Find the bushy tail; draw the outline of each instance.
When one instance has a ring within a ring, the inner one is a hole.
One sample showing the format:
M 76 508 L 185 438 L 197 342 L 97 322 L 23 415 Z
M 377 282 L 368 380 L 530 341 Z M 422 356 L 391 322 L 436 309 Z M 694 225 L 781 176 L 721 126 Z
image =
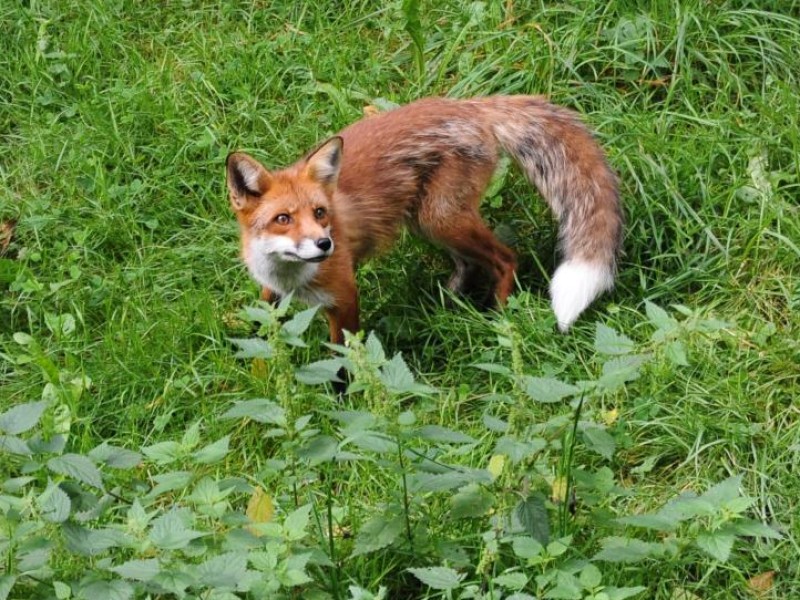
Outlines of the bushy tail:
M 597 296 L 613 287 L 616 270 L 616 260 L 621 244 L 623 219 L 616 176 L 607 164 L 603 151 L 574 112 L 551 104 L 542 98 L 525 96 L 487 98 L 482 107 L 490 113 L 495 136 L 501 147 L 521 166 L 530 182 L 536 187 L 549 205 L 559 222 L 559 243 L 564 259 L 555 272 L 550 287 L 553 308 L 561 330 L 566 331 L 582 312 Z

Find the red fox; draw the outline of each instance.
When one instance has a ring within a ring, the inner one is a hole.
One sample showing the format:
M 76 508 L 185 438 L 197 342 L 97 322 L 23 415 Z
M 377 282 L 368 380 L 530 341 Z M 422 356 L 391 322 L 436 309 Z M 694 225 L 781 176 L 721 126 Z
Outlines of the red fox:
M 271 172 L 245 153 L 232 153 L 227 160 L 227 182 L 231 203 L 240 226 L 242 257 L 252 277 L 263 287 L 262 299 L 271 300 L 290 293 L 306 303 L 323 305 L 329 322 L 331 342 L 343 343 L 343 331 L 359 331 L 358 293 L 353 272 L 360 261 L 390 244 L 402 224 L 448 251 L 456 266 L 447 286 L 455 292 L 463 292 L 468 282 L 478 276 L 491 283 L 496 301 L 503 305 L 513 288 L 516 263 L 515 253 L 495 238 L 477 210 L 502 150 L 511 156 L 547 202 L 559 223 L 560 249 L 564 257 L 549 286 L 558 327 L 565 332 L 587 306 L 603 292 L 613 287 L 623 223 L 617 179 L 599 146 L 574 112 L 534 96 L 494 96 L 465 100 L 428 98 L 355 122 L 289 167 Z

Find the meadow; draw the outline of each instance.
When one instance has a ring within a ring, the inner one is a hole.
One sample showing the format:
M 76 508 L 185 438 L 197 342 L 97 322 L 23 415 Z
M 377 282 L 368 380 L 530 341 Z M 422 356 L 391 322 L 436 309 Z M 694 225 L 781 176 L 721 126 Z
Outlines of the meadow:
M 42 598 L 308 598 L 652 599 L 800 598 L 800 281 L 800 5 L 796 0 L 548 2 L 443 0 L 183 1 L 159 2 L 26 0 L 0 2 L 0 600 Z M 627 223 L 617 288 L 594 303 L 568 334 L 558 334 L 546 291 L 557 257 L 555 222 L 516 169 L 502 170 L 484 202 L 486 219 L 519 254 L 518 289 L 506 308 L 483 312 L 442 289 L 451 267 L 446 255 L 409 235 L 358 271 L 364 332 L 345 347 L 329 348 L 324 318 L 300 305 L 265 306 L 238 258 L 238 233 L 225 188 L 225 156 L 241 149 L 270 166 L 284 165 L 368 111 L 432 95 L 467 97 L 497 93 L 542 94 L 583 114 L 619 175 Z M 329 382 L 341 365 L 352 373 L 349 393 L 337 398 Z

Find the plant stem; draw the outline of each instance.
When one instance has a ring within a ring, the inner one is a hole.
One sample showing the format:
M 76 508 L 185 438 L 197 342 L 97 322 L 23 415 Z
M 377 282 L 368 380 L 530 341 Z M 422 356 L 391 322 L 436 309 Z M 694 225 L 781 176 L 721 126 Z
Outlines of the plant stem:
M 332 459 L 329 464 L 327 493 L 326 504 L 328 527 L 329 557 L 334 566 L 332 574 L 332 584 L 335 600 L 341 599 L 339 587 L 339 565 L 337 561 L 334 537 L 333 518 L 333 483 L 334 479 L 333 468 L 334 462 Z
M 410 521 L 410 504 L 408 491 L 406 467 L 404 457 L 404 449 L 401 438 L 397 437 L 399 463 L 401 468 L 403 488 L 403 494 L 404 516 L 406 528 L 406 533 L 409 543 L 412 555 L 414 554 L 414 544 Z

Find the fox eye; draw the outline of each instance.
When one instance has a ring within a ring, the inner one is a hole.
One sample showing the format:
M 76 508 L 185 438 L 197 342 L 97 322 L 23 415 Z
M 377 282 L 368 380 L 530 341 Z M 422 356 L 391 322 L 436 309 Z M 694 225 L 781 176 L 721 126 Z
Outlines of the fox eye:
M 319 207 L 314 210 L 314 215 L 316 219 L 320 219 L 324 218 L 327 214 L 327 210 L 323 207 Z
M 285 213 L 281 213 L 274 218 L 274 221 L 280 225 L 288 225 L 291 221 L 291 216 Z

